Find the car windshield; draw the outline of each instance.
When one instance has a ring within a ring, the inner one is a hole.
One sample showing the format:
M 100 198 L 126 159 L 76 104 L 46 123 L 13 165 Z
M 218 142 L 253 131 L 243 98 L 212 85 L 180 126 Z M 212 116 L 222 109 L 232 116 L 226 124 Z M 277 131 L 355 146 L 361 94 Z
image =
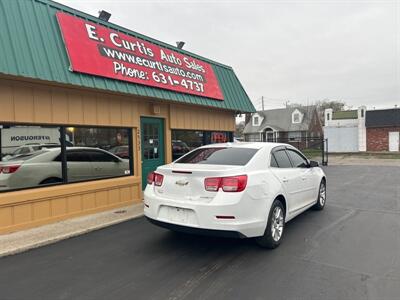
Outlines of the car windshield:
M 197 149 L 185 156 L 177 160 L 175 163 L 190 164 L 199 164 L 222 165 L 237 165 L 241 166 L 246 165 L 258 150 L 259 149 L 245 148 L 228 148 L 217 147 L 213 148 L 203 148 Z

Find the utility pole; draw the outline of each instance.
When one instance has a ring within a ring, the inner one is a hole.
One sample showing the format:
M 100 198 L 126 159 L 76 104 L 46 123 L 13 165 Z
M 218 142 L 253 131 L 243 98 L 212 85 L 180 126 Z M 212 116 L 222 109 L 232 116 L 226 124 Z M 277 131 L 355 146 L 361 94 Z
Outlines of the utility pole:
M 264 99 L 263 95 L 261 99 L 262 101 L 262 111 L 264 111 Z

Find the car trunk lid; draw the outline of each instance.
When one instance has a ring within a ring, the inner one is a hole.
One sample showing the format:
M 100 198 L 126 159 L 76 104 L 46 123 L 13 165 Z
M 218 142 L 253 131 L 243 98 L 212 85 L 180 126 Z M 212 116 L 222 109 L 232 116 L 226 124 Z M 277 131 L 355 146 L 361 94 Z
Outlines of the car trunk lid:
M 239 175 L 244 173 L 244 167 L 242 166 L 215 165 L 199 164 L 182 164 L 176 163 L 157 168 L 156 172 L 164 176 L 162 185 L 159 187 L 154 187 L 156 195 L 173 200 L 203 201 L 211 201 L 215 196 L 217 192 L 208 191 L 205 189 L 204 180 L 211 177 L 222 177 L 234 175 Z

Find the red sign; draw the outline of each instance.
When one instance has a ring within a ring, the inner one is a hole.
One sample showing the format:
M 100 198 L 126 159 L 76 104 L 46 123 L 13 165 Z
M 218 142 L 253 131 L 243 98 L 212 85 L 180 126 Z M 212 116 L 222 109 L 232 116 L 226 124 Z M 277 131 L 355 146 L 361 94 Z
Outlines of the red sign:
M 222 100 L 223 96 L 214 72 L 210 64 L 168 49 L 160 47 L 152 43 L 113 30 L 105 27 L 59 11 L 57 17 L 70 61 L 72 71 L 90 74 L 115 79 L 191 94 Z

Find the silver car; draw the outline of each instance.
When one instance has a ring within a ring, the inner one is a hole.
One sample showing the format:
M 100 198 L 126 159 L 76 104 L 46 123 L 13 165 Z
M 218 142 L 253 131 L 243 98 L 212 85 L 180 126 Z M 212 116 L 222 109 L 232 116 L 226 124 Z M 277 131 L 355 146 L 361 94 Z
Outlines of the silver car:
M 28 144 L 21 146 L 17 147 L 13 152 L 9 154 L 5 154 L 2 158 L 2 161 L 7 161 L 13 158 L 30 154 L 31 153 L 38 151 L 44 148 L 56 148 L 61 146 L 58 144 L 53 143 L 49 143 L 47 144 Z
M 0 162 L 0 190 L 17 189 L 62 182 L 61 159 L 61 148 L 55 148 L 51 149 L 43 149 L 39 151 L 25 155 L 21 155 L 4 162 Z M 66 149 L 68 182 L 72 182 L 95 179 L 122 176 L 130 174 L 129 160 L 122 159 L 109 152 L 98 148 L 80 147 L 72 147 Z

